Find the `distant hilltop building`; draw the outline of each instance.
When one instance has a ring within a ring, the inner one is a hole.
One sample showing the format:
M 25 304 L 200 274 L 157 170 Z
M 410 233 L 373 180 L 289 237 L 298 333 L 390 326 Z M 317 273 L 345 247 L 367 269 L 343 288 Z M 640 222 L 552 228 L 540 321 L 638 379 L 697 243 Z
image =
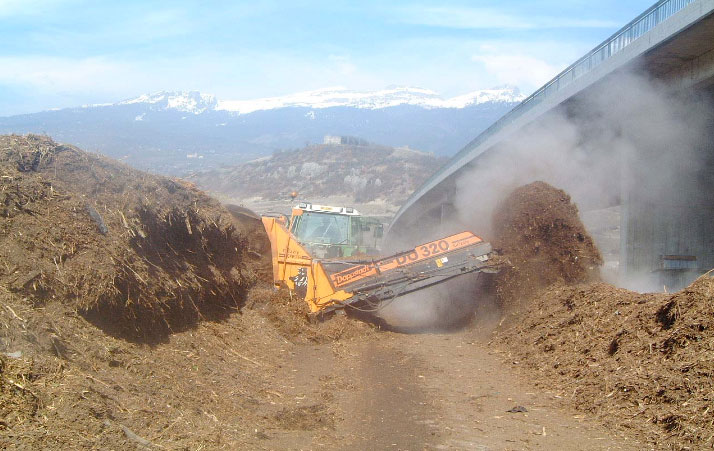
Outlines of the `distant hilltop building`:
M 323 140 L 323 144 L 328 145 L 337 145 L 341 144 L 342 137 L 339 136 L 325 135 Z
M 344 145 L 363 146 L 367 146 L 371 144 L 369 142 L 361 138 L 350 136 L 341 136 L 325 135 L 323 139 L 323 144 L 328 145 Z

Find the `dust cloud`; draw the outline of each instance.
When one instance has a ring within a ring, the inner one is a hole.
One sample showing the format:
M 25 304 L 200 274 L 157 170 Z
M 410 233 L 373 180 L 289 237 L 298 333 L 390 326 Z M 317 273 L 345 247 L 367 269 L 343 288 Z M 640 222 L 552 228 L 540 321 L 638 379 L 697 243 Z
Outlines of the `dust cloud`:
M 496 206 L 517 187 L 540 179 L 571 194 L 581 213 L 621 205 L 621 192 L 636 192 L 640 199 L 660 202 L 667 201 L 673 189 L 680 188 L 701 161 L 697 155 L 712 119 L 708 101 L 694 92 L 677 91 L 659 81 L 635 73 L 625 73 L 576 102 L 559 108 L 483 155 L 475 166 L 458 180 L 454 204 L 460 225 L 488 238 L 492 237 L 492 215 Z M 646 291 L 656 289 L 631 280 L 618 280 L 612 277 L 611 283 Z M 628 190 L 621 189 L 626 182 Z
M 544 181 L 567 192 L 582 213 L 616 209 L 616 215 L 609 211 L 608 221 L 613 228 L 619 228 L 619 207 L 622 203 L 621 192 L 635 192 L 641 200 L 677 203 L 670 193 L 686 188 L 695 169 L 702 163 L 699 150 L 711 132 L 707 129 L 713 121 L 711 101 L 699 92 L 679 90 L 639 73 L 628 72 L 620 74 L 609 83 L 592 89 L 590 94 L 556 109 L 485 153 L 474 166 L 457 180 L 454 202 L 456 217 L 440 228 L 448 233 L 468 229 L 488 240 L 493 239 L 492 220 L 494 209 L 516 188 L 535 181 Z M 471 315 L 482 305 L 489 304 L 488 294 L 478 287 L 455 286 L 453 282 L 401 297 L 379 314 L 391 324 L 413 328 L 458 323 L 455 318 Z M 619 255 L 619 238 L 614 237 L 614 253 L 604 262 L 614 270 L 602 276 L 607 282 L 638 291 L 656 291 L 661 289 L 635 277 L 626 280 L 618 275 Z M 411 239 L 415 244 L 425 239 Z
M 398 297 L 384 305 L 378 313 L 379 317 L 387 322 L 389 328 L 405 332 L 420 332 L 445 331 L 458 328 L 467 324 L 473 319 L 477 310 L 479 318 L 497 318 L 497 309 L 494 298 L 484 288 L 489 282 L 489 275 L 476 273 L 455 278 L 434 286 Z M 484 292 L 483 297 L 475 297 L 474 293 Z

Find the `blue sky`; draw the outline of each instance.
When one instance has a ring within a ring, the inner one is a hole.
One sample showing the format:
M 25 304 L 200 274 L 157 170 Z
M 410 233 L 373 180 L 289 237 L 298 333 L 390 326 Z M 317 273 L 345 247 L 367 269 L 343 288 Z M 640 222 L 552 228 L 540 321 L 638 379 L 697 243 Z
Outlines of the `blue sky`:
M 528 94 L 651 5 L 653 0 L 550 1 L 340 1 L 154 1 L 0 0 L 0 116 L 85 104 L 113 102 L 160 90 L 199 90 L 226 99 L 251 99 L 335 86 L 372 91 L 394 85 L 426 87 L 448 97 L 504 84 L 514 84 Z

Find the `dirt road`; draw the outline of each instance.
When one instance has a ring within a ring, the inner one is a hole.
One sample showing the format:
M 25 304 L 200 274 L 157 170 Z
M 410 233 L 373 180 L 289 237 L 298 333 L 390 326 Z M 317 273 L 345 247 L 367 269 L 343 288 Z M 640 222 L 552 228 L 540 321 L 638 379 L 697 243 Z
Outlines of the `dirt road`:
M 619 437 L 564 407 L 555 389 L 552 393 L 538 392 L 517 377 L 498 351 L 491 349 L 471 332 L 463 331 L 458 333 L 410 335 L 383 333 L 360 340 L 321 345 L 307 345 L 296 347 L 277 376 L 276 389 L 282 395 L 276 411 L 264 413 L 277 419 L 276 429 L 259 431 L 264 449 L 344 449 L 349 450 L 382 449 L 394 450 L 451 449 L 499 450 L 506 449 L 642 449 L 641 445 L 623 437 Z M 507 412 L 512 409 L 525 411 Z

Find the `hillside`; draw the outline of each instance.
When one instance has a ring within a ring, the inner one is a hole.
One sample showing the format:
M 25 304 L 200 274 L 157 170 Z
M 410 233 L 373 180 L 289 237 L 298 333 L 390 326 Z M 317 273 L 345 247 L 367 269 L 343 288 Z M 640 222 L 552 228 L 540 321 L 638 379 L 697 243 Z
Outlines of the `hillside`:
M 302 147 L 309 143 L 322 143 L 324 135 L 351 135 L 394 147 L 407 146 L 447 156 L 455 153 L 496 120 L 516 105 L 522 98 L 517 89 L 507 87 L 474 92 L 444 100 L 435 93 L 423 89 L 403 88 L 363 93 L 339 89 L 323 90 L 289 95 L 284 97 L 248 100 L 222 100 L 196 92 L 156 93 L 112 104 L 93 105 L 0 118 L 0 133 L 27 133 L 48 134 L 57 140 L 121 160 L 136 168 L 169 175 L 183 175 L 190 172 L 245 162 L 272 154 L 276 150 Z
M 399 205 L 447 159 L 407 148 L 395 148 L 370 144 L 366 145 L 315 145 L 292 151 L 280 152 L 268 157 L 243 164 L 195 174 L 188 178 L 200 187 L 232 202 L 250 205 L 265 201 L 288 201 L 291 191 L 297 191 L 301 200 L 320 202 L 324 199 L 339 197 L 351 205 L 379 202 L 395 206 Z

